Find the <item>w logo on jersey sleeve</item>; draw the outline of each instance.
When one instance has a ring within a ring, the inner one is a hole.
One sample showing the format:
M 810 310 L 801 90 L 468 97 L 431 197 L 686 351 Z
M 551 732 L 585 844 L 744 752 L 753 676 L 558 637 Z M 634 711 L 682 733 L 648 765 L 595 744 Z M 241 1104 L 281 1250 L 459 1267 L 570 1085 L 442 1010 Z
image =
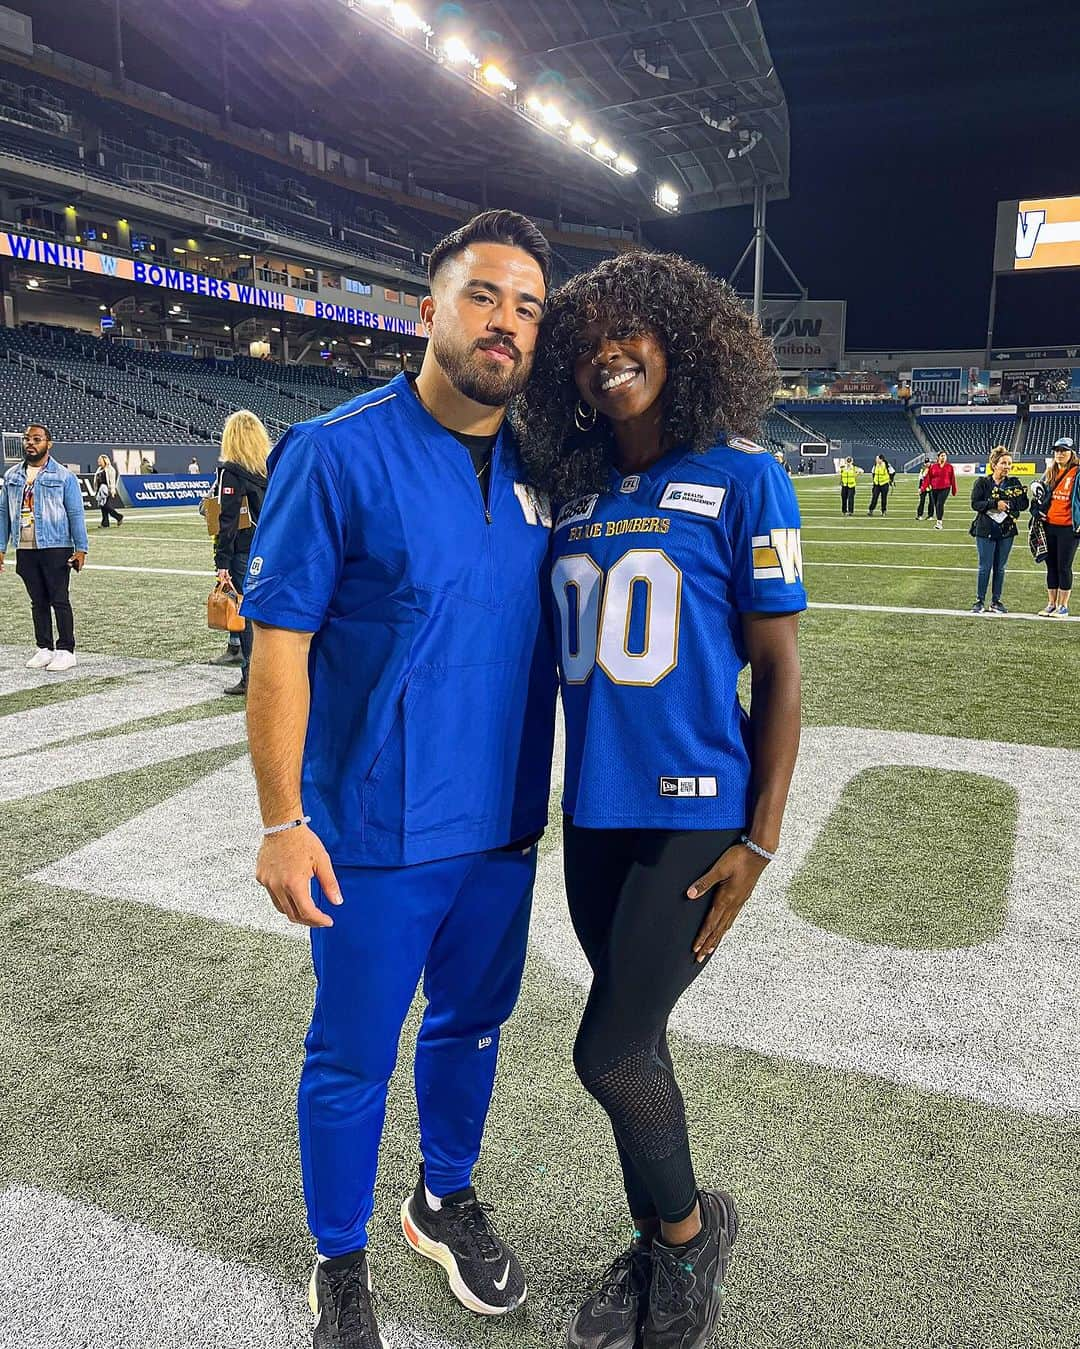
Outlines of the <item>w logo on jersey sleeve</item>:
M 802 579 L 803 569 L 800 528 L 778 527 L 770 530 L 769 534 L 752 536 L 754 581 L 773 580 L 782 580 L 787 584 L 793 584 Z

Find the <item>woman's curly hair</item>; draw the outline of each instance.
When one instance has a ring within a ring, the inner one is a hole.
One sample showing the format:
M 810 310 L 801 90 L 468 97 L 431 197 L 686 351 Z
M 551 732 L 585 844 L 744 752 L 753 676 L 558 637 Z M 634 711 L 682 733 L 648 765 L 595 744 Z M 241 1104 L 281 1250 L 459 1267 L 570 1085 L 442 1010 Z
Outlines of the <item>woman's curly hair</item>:
M 574 419 L 579 395 L 574 379 L 575 346 L 584 327 L 596 322 L 614 339 L 650 332 L 663 346 L 669 370 L 664 392 L 666 437 L 674 444 L 687 444 L 699 452 L 709 449 L 722 433 L 754 437 L 778 383 L 773 346 L 730 286 L 683 257 L 634 250 L 605 260 L 588 272 L 573 277 L 551 296 L 542 324 L 531 381 L 512 411 L 520 437 L 523 465 L 530 482 L 560 502 L 607 487 L 613 439 L 610 423 L 599 414 L 593 428 L 581 432 Z

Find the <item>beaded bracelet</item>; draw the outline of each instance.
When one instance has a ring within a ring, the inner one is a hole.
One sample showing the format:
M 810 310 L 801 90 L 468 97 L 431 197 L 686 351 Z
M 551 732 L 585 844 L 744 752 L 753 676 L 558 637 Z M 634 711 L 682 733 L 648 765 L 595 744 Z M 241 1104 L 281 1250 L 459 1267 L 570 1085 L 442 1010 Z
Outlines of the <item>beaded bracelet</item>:
M 274 835 L 307 825 L 310 821 L 311 817 L 306 815 L 301 818 L 290 821 L 263 829 L 262 832 L 263 837 L 268 837 Z

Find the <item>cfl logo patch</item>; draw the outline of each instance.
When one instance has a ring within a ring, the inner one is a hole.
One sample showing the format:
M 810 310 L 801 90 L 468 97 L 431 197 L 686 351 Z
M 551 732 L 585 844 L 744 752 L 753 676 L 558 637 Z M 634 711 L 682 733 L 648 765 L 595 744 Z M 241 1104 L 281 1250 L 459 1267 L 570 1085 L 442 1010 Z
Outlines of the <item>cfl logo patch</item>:
M 256 556 L 251 562 L 248 574 L 252 577 L 256 577 L 261 573 L 264 559 L 260 556 Z
M 479 1039 L 478 1044 L 478 1050 L 481 1051 L 491 1047 L 493 1043 L 493 1036 L 486 1036 Z

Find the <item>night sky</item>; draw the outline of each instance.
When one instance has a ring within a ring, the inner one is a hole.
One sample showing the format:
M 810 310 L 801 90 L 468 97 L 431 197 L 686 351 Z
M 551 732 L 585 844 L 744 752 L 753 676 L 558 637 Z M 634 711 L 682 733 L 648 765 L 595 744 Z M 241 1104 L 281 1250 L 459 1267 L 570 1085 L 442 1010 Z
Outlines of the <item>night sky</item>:
M 791 127 L 791 199 L 769 206 L 769 231 L 814 298 L 848 300 L 848 349 L 977 348 L 984 345 L 997 200 L 1030 196 L 1080 195 L 1080 0 L 757 0 L 762 22 L 789 104 Z M 999 286 L 998 346 L 1080 344 L 1080 275 L 1080 270 L 1006 278 Z M 651 238 L 729 274 L 751 234 L 748 209 L 691 216 L 650 225 Z M 70 27 L 71 0 L 10 0 L 34 15 L 38 40 L 107 66 L 110 47 L 108 10 L 99 5 L 87 9 L 77 38 Z M 143 45 L 129 53 L 129 74 L 183 96 L 186 92 L 166 54 Z M 228 0 L 239 11 L 262 12 L 253 0 Z
M 848 349 L 981 347 L 985 340 L 997 201 L 1028 196 L 1080 195 L 1080 4 L 1075 0 L 892 0 L 757 0 L 762 22 L 789 104 L 791 127 L 791 199 L 768 207 L 769 231 L 813 297 L 848 299 Z M 999 285 L 998 345 L 1080 342 L 1080 271 L 1009 278 Z M 727 274 L 751 235 L 750 211 L 738 210 L 672 221 L 652 230 L 654 238 Z

